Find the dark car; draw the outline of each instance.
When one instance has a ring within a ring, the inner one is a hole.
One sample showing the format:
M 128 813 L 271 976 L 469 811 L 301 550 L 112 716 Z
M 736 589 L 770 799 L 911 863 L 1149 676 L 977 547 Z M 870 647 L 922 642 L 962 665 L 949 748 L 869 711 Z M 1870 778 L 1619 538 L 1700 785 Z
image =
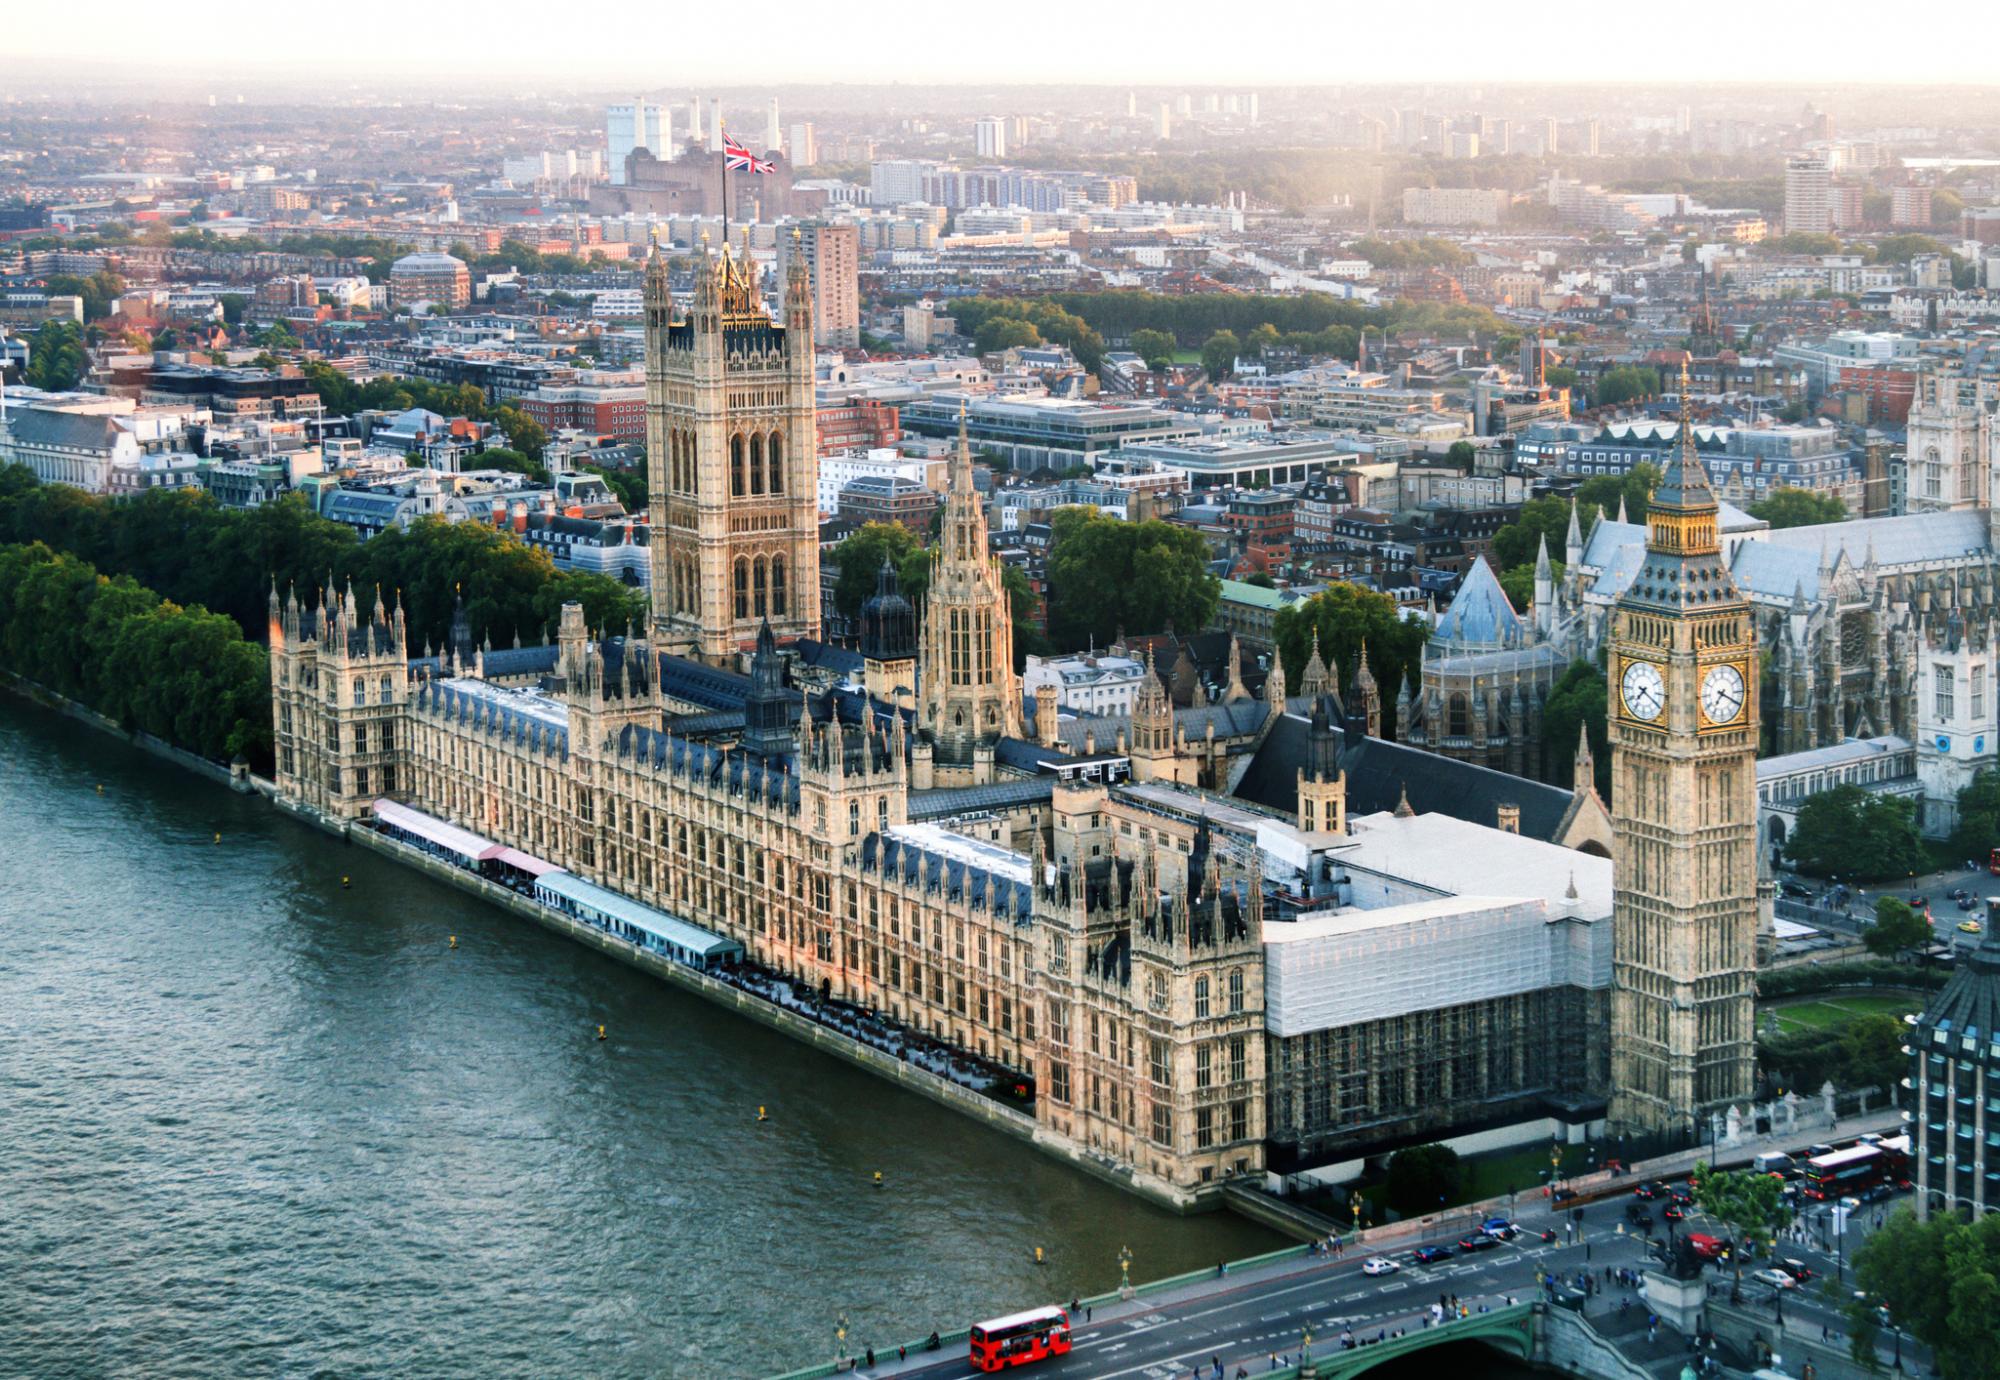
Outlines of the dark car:
M 1796 1280 L 1802 1283 L 1814 1277 L 1814 1271 L 1802 1261 L 1791 1258 L 1774 1260 L 1775 1267 L 1790 1275 Z
M 1495 1238 L 1482 1234 L 1474 1234 L 1459 1240 L 1458 1247 L 1462 1252 L 1473 1253 L 1497 1248 L 1501 1243 Z
M 1431 1245 L 1417 1248 L 1412 1253 L 1412 1259 L 1421 1264 L 1429 1264 L 1449 1259 L 1453 1254 L 1452 1248 L 1444 1245 Z
M 1643 1200 L 1652 1200 L 1659 1196 L 1659 1189 L 1656 1185 L 1649 1183 L 1643 1183 L 1636 1186 L 1633 1190 L 1633 1197 Z
M 1670 1203 L 1665 1209 L 1662 1215 L 1667 1222 L 1678 1222 L 1683 1220 L 1686 1215 L 1682 1205 Z
M 1675 1188 L 1670 1195 L 1670 1200 L 1674 1205 L 1684 1208 L 1692 1206 L 1694 1200 L 1690 1192 L 1680 1188 Z
M 1636 1226 L 1650 1227 L 1654 1220 L 1650 1209 L 1643 1204 L 1634 1202 L 1627 1204 L 1625 1214 L 1627 1221 Z
M 1814 894 L 1813 890 L 1807 886 L 1798 882 L 1786 880 L 1780 883 L 1779 887 L 1782 894 L 1788 897 L 1803 899 L 1811 899 Z

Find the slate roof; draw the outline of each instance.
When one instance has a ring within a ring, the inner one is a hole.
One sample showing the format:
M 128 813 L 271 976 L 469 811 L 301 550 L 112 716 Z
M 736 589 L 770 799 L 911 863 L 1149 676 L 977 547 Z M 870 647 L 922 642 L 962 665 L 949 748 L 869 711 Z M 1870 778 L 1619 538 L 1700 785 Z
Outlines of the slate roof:
M 1523 626 L 1485 556 L 1476 556 L 1433 634 L 1432 642 L 1474 646 L 1501 646 L 1523 641 Z
M 1888 567 L 1921 562 L 1934 562 L 1953 555 L 1984 556 L 1991 551 L 1987 509 L 1967 509 L 1852 520 L 1775 530 L 1756 544 L 1810 552 L 1816 566 L 1823 545 L 1829 556 L 1844 551 L 1853 566 L 1864 565 L 1871 545 L 1877 565 Z
M 1522 835 L 1551 842 L 1560 831 L 1575 795 L 1572 791 L 1471 764 L 1384 739 L 1361 737 L 1351 743 L 1337 726 L 1332 731 L 1341 740 L 1340 765 L 1345 774 L 1349 816 L 1394 811 L 1406 791 L 1411 808 L 1420 813 L 1436 813 L 1487 826 L 1495 824 L 1501 803 L 1520 807 Z M 1306 760 L 1311 728 L 1308 719 L 1290 712 L 1273 726 L 1233 793 L 1244 800 L 1290 814 L 1297 810 L 1297 770 Z
M 108 452 L 115 447 L 120 430 L 111 416 L 36 407 L 11 409 L 7 414 L 8 427 L 15 444 L 59 447 Z
M 1055 779 L 1052 775 L 997 781 L 990 784 L 912 792 L 908 800 L 908 817 L 913 822 L 940 819 L 977 811 L 1004 811 L 1051 801 Z
M 2000 1043 L 2000 937 L 1993 932 L 2000 917 L 1989 913 L 1979 945 L 1959 959 L 1957 969 L 1941 992 L 1929 1003 L 1919 1020 L 1920 1028 L 1941 1030 L 1964 1036 L 1973 1036 Z
M 864 870 L 887 876 L 900 875 L 906 884 L 919 885 L 952 898 L 968 897 L 973 910 L 987 909 L 1011 919 L 1016 925 L 1025 925 L 1032 917 L 1033 898 L 1031 886 L 891 834 L 871 833 L 863 841 L 859 857 Z

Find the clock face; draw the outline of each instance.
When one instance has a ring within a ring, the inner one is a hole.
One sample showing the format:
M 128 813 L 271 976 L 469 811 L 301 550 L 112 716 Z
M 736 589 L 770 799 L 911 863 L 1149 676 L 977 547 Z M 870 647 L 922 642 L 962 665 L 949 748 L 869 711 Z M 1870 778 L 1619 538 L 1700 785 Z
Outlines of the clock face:
M 1700 701 L 1703 711 L 1710 723 L 1720 725 L 1734 722 L 1743 712 L 1745 701 L 1745 683 L 1741 671 L 1733 665 L 1718 665 L 1708 670 L 1703 676 L 1700 687 Z
M 1664 684 L 1660 670 L 1655 664 L 1643 661 L 1634 661 L 1627 664 L 1621 680 L 1621 694 L 1627 712 L 1634 717 L 1646 721 L 1656 720 L 1664 709 Z

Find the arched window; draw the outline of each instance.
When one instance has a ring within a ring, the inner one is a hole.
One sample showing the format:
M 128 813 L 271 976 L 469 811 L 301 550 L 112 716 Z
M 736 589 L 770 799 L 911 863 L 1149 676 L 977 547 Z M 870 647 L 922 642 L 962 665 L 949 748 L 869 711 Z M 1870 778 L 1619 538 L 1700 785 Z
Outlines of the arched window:
M 768 491 L 773 494 L 782 494 L 785 490 L 783 471 L 783 445 L 780 432 L 774 431 L 769 435 L 767 445 L 768 475 Z
M 744 495 L 746 486 L 744 466 L 745 461 L 743 439 L 741 435 L 735 435 L 730 438 L 729 446 L 731 477 L 731 495 L 739 497 Z
M 764 442 L 761 434 L 753 434 L 750 439 L 749 466 L 749 491 L 753 494 L 762 494 L 764 490 Z
M 1244 1010 L 1245 996 L 1244 971 L 1239 967 L 1230 969 L 1227 977 L 1228 999 L 1228 1010 L 1232 1013 L 1240 1013 Z
M 753 566 L 754 614 L 761 619 L 768 613 L 767 596 L 768 566 L 765 558 L 760 556 L 755 559 Z
M 771 558 L 771 608 L 774 616 L 783 616 L 787 614 L 787 594 L 785 558 L 781 555 Z
M 1194 1013 L 1197 1019 L 1207 1019 L 1210 1015 L 1210 982 L 1207 976 L 1196 977 L 1194 985 Z
M 1448 736 L 1459 737 L 1469 736 L 1471 732 L 1470 709 L 1467 697 L 1462 693 L 1451 695 L 1448 711 L 1447 732 Z
M 749 617 L 749 564 L 747 559 L 740 558 L 736 561 L 734 570 L 735 590 L 734 597 L 735 617 L 740 620 Z

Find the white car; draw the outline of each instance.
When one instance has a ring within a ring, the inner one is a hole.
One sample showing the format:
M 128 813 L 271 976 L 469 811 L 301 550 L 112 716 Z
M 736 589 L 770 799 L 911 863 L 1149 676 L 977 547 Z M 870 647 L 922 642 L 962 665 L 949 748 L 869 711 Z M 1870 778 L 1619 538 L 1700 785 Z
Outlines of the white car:
M 1381 1276 L 1395 1273 L 1400 1270 L 1400 1265 L 1390 1259 L 1378 1256 L 1366 1260 L 1362 1267 L 1364 1274 L 1368 1276 Z
M 1789 1290 L 1797 1287 L 1797 1281 L 1791 1274 L 1776 1268 L 1766 1268 L 1750 1274 L 1749 1279 L 1779 1290 Z

